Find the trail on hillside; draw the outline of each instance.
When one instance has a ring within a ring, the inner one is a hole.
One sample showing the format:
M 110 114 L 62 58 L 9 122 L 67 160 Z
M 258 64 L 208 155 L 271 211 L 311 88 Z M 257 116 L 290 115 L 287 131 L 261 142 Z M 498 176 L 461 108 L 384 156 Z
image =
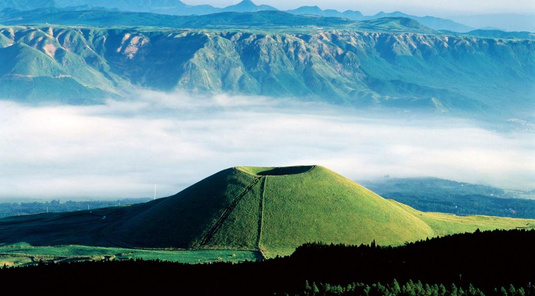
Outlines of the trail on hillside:
M 242 199 L 258 182 L 262 178 L 255 177 L 251 183 L 236 197 L 224 211 L 220 218 L 216 222 L 210 229 L 206 234 L 201 241 L 200 246 L 205 246 L 212 238 L 216 232 L 220 229 L 224 222 L 226 220 Z
M 262 179 L 261 189 L 260 196 L 259 209 L 258 230 L 257 244 L 258 249 L 264 258 L 266 258 L 266 256 L 264 253 L 264 249 L 261 245 L 262 233 L 263 222 L 264 210 L 265 189 L 267 181 L 267 176 L 263 176 Z

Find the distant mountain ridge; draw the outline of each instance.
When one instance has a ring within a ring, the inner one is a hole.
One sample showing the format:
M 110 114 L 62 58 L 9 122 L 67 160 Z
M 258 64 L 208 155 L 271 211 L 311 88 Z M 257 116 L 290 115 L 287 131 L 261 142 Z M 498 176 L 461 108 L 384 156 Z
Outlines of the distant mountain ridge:
M 6 0 L 0 2 L 0 10 L 7 8 L 22 10 L 29 10 L 48 7 L 65 8 L 77 10 L 100 9 L 106 9 L 135 12 L 145 12 L 175 15 L 203 15 L 224 12 L 253 12 L 275 10 L 280 11 L 276 8 L 268 5 L 258 5 L 250 0 L 245 0 L 237 4 L 221 8 L 208 5 L 189 5 L 177 0 L 47 0 Z M 286 12 L 298 15 L 314 15 L 328 17 L 339 17 L 354 20 L 368 20 L 386 17 L 404 17 L 413 19 L 432 29 L 439 30 L 444 30 L 464 33 L 477 29 L 485 29 L 489 28 L 510 31 L 524 31 L 535 32 L 535 16 L 525 15 L 500 14 L 465 16 L 453 16 L 446 18 L 430 16 L 416 16 L 397 11 L 389 13 L 381 12 L 374 15 L 364 16 L 360 11 L 352 10 L 340 11 L 333 9 L 323 9 L 317 6 L 302 6 L 294 9 L 286 10 Z
M 244 0 L 239 3 L 235 5 L 228 6 L 222 9 L 223 12 L 255 12 L 269 10 L 279 10 L 269 5 L 257 5 L 251 1 L 249 0 Z
M 279 9 L 268 5 L 257 5 L 250 0 L 244 0 L 240 3 L 222 8 L 217 8 L 210 5 L 188 5 L 178 0 L 78 0 L 9 0 L 0 4 L 0 10 L 6 8 L 11 8 L 23 10 L 28 10 L 47 7 L 68 8 L 83 7 L 86 9 L 98 8 L 117 9 L 123 11 L 160 13 L 164 14 L 181 15 L 201 15 L 222 12 L 254 12 Z M 447 30 L 459 32 L 468 32 L 474 28 L 446 19 L 429 16 L 423 17 L 413 16 L 399 12 L 387 13 L 381 12 L 372 16 L 364 16 L 361 12 L 357 11 L 349 10 L 342 12 L 332 9 L 323 10 L 317 6 L 303 6 L 286 12 L 299 15 L 305 14 L 332 17 L 338 17 L 347 18 L 353 20 L 365 20 L 376 19 L 386 17 L 405 17 L 414 19 L 426 26 L 436 30 Z
M 165 16 L 146 13 L 133 13 L 102 11 L 49 11 L 41 20 L 39 11 L 30 11 L 9 16 L 5 10 L 1 19 L 18 25 L 0 28 L 0 97 L 24 102 L 61 101 L 73 104 L 90 104 L 102 102 L 105 98 L 125 96 L 125 91 L 138 87 L 167 91 L 182 89 L 198 93 L 220 93 L 290 97 L 363 107 L 389 107 L 440 112 L 466 112 L 485 115 L 529 113 L 534 109 L 535 60 L 531 53 L 535 51 L 535 41 L 527 39 L 510 39 L 442 34 L 425 27 L 413 20 L 404 18 L 386 18 L 355 23 L 346 19 L 299 16 L 277 11 L 265 11 L 254 13 L 223 13 L 198 17 Z M 35 19 L 36 24 L 63 22 L 63 25 L 19 25 Z M 106 28 L 92 27 L 104 20 L 111 22 Z M 112 27 L 114 22 L 122 27 Z
M 365 186 L 384 197 L 393 199 L 422 211 L 451 213 L 458 215 L 476 215 L 503 216 L 517 218 L 535 218 L 535 206 L 534 191 L 508 191 L 493 187 L 452 181 L 434 178 L 384 178 L 379 180 L 364 182 Z

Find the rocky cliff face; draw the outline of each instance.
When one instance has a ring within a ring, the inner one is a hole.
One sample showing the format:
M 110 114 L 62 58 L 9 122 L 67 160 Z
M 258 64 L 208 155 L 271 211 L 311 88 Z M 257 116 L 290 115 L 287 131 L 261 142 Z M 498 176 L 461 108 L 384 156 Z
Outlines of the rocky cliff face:
M 195 92 L 226 93 L 293 97 L 360 106 L 391 106 L 407 108 L 430 108 L 436 110 L 470 110 L 475 111 L 517 109 L 519 105 L 532 107 L 535 81 L 535 40 L 484 38 L 411 33 L 384 33 L 335 30 L 306 33 L 266 33 L 255 31 L 236 31 L 161 29 L 123 29 L 32 27 L 1 27 L 0 32 L 0 93 L 2 97 L 33 101 L 47 99 L 61 100 L 72 103 L 94 103 L 108 96 L 122 96 L 124 89 L 133 85 L 158 90 L 186 89 Z

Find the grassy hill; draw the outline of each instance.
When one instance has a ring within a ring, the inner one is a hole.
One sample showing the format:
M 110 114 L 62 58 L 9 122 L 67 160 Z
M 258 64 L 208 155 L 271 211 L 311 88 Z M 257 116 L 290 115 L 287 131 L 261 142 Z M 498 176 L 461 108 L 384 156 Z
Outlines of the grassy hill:
M 12 244 L 24 242 L 34 245 L 67 245 L 71 244 L 110 247 L 147 248 L 202 249 L 260 250 L 267 257 L 290 254 L 298 246 L 307 242 L 358 244 L 374 242 L 381 245 L 397 245 L 426 238 L 461 232 L 502 228 L 507 229 L 535 227 L 535 220 L 528 220 L 479 216 L 462 217 L 445 214 L 420 212 L 397 202 L 385 199 L 356 183 L 321 166 L 299 166 L 276 168 L 242 167 L 229 168 L 211 176 L 170 197 L 131 206 L 65 213 L 44 214 L 0 219 L 0 243 Z

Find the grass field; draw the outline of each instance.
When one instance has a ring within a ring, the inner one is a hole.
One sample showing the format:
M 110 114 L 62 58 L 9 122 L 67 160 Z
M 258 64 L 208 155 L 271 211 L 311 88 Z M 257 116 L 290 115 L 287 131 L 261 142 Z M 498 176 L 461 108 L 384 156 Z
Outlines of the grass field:
M 257 260 L 261 258 L 261 253 L 252 251 L 224 250 L 150 250 L 119 248 L 113 248 L 95 247 L 75 245 L 55 246 L 34 246 L 24 243 L 17 244 L 0 245 L 0 266 L 20 266 L 37 264 L 41 261 L 45 263 L 54 262 L 92 261 L 107 260 L 129 260 L 131 259 L 156 260 L 185 263 L 228 262 L 237 262 Z
M 432 227 L 435 233 L 435 236 L 442 236 L 457 233 L 472 232 L 479 228 L 481 231 L 488 230 L 493 230 L 498 228 L 503 229 L 531 229 L 535 228 L 535 220 L 531 219 L 523 219 L 480 215 L 470 216 L 459 216 L 451 214 L 431 212 L 422 212 L 406 205 L 390 199 L 389 201 L 403 208 L 417 217 Z

